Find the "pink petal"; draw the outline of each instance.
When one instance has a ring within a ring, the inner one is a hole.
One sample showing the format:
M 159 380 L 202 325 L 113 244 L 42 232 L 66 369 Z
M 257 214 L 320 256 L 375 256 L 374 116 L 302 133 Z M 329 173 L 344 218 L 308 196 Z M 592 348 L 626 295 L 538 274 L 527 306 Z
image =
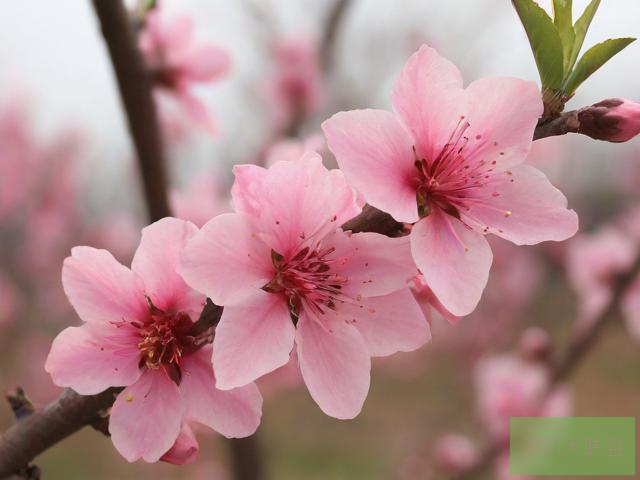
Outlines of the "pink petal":
M 502 173 L 496 173 L 486 186 L 471 193 L 466 200 L 470 210 L 461 212 L 463 220 L 478 231 L 484 233 L 492 233 L 518 244 L 535 244 L 547 240 L 562 241 L 574 235 L 578 228 L 578 217 L 574 211 L 567 209 L 567 198 L 550 183 L 542 172 L 529 165 L 521 165 Z
M 426 281 L 436 296 L 448 311 L 457 316 L 467 315 L 473 311 L 479 301 L 487 282 L 492 259 L 491 249 L 483 236 L 471 230 L 458 220 L 438 210 L 434 210 L 431 214 L 424 218 L 413 227 L 410 237 L 413 256 Z
M 186 424 L 185 424 L 171 449 L 162 456 L 159 460 L 176 465 L 183 465 L 193 463 L 197 458 L 199 450 L 199 445 L 195 436 L 191 428 Z
M 214 303 L 225 306 L 241 302 L 271 280 L 274 272 L 270 249 L 257 236 L 244 216 L 237 214 L 223 214 L 209 221 L 188 243 L 182 252 L 181 261 L 178 272 L 191 287 L 207 295 Z
M 140 244 L 135 253 L 132 263 L 132 270 L 144 280 L 146 294 L 150 297 L 156 307 L 166 311 L 185 311 L 197 317 L 201 311 L 205 300 L 205 296 L 191 289 L 177 272 L 181 253 L 187 243 L 198 231 L 197 227 L 189 222 L 169 217 L 158 221 L 144 228 Z
M 466 93 L 463 89 L 462 78 L 456 66 L 438 54 L 433 48 L 424 45 L 410 57 L 396 81 L 392 94 L 393 108 L 414 139 L 418 154 L 421 158 L 434 159 L 447 142 L 461 120 L 467 109 Z
M 133 462 L 141 458 L 148 462 L 156 462 L 173 447 L 181 430 L 184 411 L 183 401 L 177 386 L 162 369 L 145 371 L 138 381 L 119 394 L 111 410 L 109 429 L 114 446 L 127 461 Z
M 227 390 L 245 385 L 287 363 L 293 346 L 295 331 L 285 299 L 279 295 L 257 290 L 253 297 L 246 299 L 242 305 L 225 307 L 221 320 L 216 329 L 213 351 L 213 363 L 216 375 L 218 388 Z
M 267 172 L 263 185 L 259 223 L 262 238 L 277 252 L 285 257 L 298 252 L 302 245 L 316 239 L 322 238 L 348 220 L 360 213 L 361 207 L 355 192 L 347 183 L 341 172 L 331 172 L 323 166 L 321 157 L 316 152 L 306 152 L 299 161 L 293 162 L 283 161 L 275 163 Z
M 235 180 L 231 190 L 232 204 L 235 211 L 256 218 L 260 217 L 261 205 L 261 201 L 263 194 L 264 183 L 267 173 L 267 169 L 251 164 L 245 164 L 241 165 L 234 165 L 233 170 Z
M 193 354 L 185 357 L 182 364 L 183 377 L 179 387 L 187 407 L 187 416 L 189 420 L 193 420 L 210 427 L 228 438 L 245 437 L 254 433 L 260 423 L 262 404 L 262 398 L 256 385 L 252 383 L 242 387 L 224 391 L 216 388 L 214 375 L 211 362 L 211 348 L 204 348 Z
M 417 268 L 411 254 L 409 237 L 391 238 L 375 233 L 362 233 L 352 234 L 339 231 L 326 239 L 326 243 L 336 249 L 335 256 L 341 259 L 333 265 L 332 271 L 346 278 L 348 282 L 343 288 L 342 292 L 354 298 L 361 296 L 367 297 L 385 295 L 405 287 L 410 279 L 417 274 Z
M 176 98 L 185 114 L 194 124 L 204 129 L 208 134 L 213 136 L 218 134 L 218 127 L 214 118 L 211 114 L 206 104 L 200 99 L 192 94 L 188 89 L 188 87 L 182 87 L 177 93 Z
M 392 113 L 380 110 L 357 110 L 348 112 L 340 112 L 322 124 L 329 148 L 335 156 L 341 169 L 356 189 L 361 192 L 370 204 L 389 213 L 397 220 L 411 223 L 418 220 L 416 192 L 411 180 L 418 174 L 414 164 L 413 142 Z
M 487 160 L 497 160 L 496 169 L 510 167 L 524 162 L 532 144 L 532 138 L 537 122 L 543 111 L 543 106 L 540 91 L 535 83 L 514 78 L 497 77 L 480 79 L 470 84 L 467 89 L 469 108 L 467 119 L 470 125 L 467 135 L 472 142 L 479 142 L 473 156 Z
M 303 312 L 299 321 L 296 336 L 298 358 L 303 377 L 311 395 L 323 412 L 330 416 L 341 419 L 351 419 L 359 414 L 368 392 L 370 381 L 370 354 L 366 343 L 356 328 L 340 320 L 332 320 L 326 316 L 322 317 L 323 325 L 318 319 L 308 316 L 308 312 Z
M 230 70 L 231 64 L 231 59 L 225 50 L 213 45 L 197 45 L 192 48 L 182 60 L 180 68 L 181 73 L 184 79 L 193 82 L 207 82 L 212 81 L 226 74 Z
M 123 320 L 134 320 L 147 318 L 147 306 L 145 302 L 143 282 L 136 274 L 119 263 L 109 252 L 88 247 L 74 247 L 71 252 L 71 256 L 65 259 L 62 274 L 62 281 L 65 292 L 70 302 L 82 320 L 86 322 L 97 323 L 117 322 Z
M 113 386 L 129 386 L 140 377 L 139 361 L 140 353 L 136 346 L 139 341 L 130 325 L 105 325 L 85 324 L 80 327 L 68 327 L 55 338 L 44 368 L 51 376 L 54 383 L 62 387 L 70 387 L 82 395 L 91 395 L 99 393 Z
M 367 344 L 371 356 L 387 356 L 400 351 L 413 351 L 424 345 L 431 337 L 429 326 L 421 309 L 408 288 L 404 288 L 388 295 L 366 298 L 354 305 L 342 305 L 337 313 L 344 319 L 357 328 Z

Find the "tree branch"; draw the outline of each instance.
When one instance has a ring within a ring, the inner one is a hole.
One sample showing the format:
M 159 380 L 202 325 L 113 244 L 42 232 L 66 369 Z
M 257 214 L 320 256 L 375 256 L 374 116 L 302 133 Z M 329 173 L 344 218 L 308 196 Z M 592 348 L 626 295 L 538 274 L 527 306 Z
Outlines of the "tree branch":
M 93 6 L 99 20 L 101 28 L 114 68 L 122 102 L 125 109 L 129 130 L 134 142 L 144 187 L 145 197 L 151 222 L 170 215 L 167 197 L 167 183 L 165 169 L 165 160 L 157 116 L 152 94 L 152 81 L 137 45 L 136 34 L 129 19 L 128 13 L 121 0 L 93 0 Z

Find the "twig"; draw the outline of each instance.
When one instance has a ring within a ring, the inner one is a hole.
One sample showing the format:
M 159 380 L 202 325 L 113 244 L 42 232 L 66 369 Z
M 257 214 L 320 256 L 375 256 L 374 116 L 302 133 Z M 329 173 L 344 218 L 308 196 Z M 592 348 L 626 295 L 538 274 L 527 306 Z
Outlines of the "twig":
M 539 121 L 534 133 L 533 140 L 536 140 L 552 136 L 557 136 L 564 135 L 568 133 L 579 133 L 580 126 L 580 122 L 578 118 L 578 111 L 574 110 L 560 114 L 554 118 L 548 119 L 543 118 Z
M 231 461 L 236 480 L 250 480 L 265 479 L 267 476 L 258 436 L 254 434 L 251 437 L 230 439 L 228 441 L 230 448 Z
M 321 44 L 321 48 L 320 52 L 321 58 L 321 63 L 322 67 L 325 72 L 330 71 L 333 66 L 335 51 L 335 45 L 338 35 L 340 26 L 342 19 L 350 4 L 350 0 L 336 0 L 335 4 L 330 12 L 326 22 Z
M 167 197 L 167 184 L 165 170 L 165 160 L 156 111 L 152 95 L 152 81 L 137 45 L 136 37 L 126 9 L 121 0 L 92 0 L 107 45 L 118 83 L 121 99 L 125 109 L 129 128 L 135 147 L 144 187 L 147 208 L 152 222 L 170 215 Z

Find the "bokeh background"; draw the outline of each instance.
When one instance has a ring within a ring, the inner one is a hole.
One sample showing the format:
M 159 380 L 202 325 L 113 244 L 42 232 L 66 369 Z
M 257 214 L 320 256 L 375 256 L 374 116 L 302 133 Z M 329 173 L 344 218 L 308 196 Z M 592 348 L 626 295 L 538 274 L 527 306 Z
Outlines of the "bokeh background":
M 25 0 L 0 4 L 0 390 L 23 386 L 36 405 L 44 405 L 59 393 L 42 368 L 52 338 L 65 326 L 79 322 L 63 296 L 60 281 L 61 263 L 73 245 L 86 244 L 110 249 L 122 262 L 130 261 L 145 214 L 131 145 L 112 70 L 89 0 L 57 2 Z M 566 269 L 571 242 L 516 248 L 498 240 L 493 243 L 496 259 L 487 291 L 478 311 L 453 326 L 436 317 L 433 342 L 420 351 L 375 361 L 371 392 L 360 417 L 346 423 L 324 416 L 312 401 L 294 372 L 282 371 L 264 380 L 265 408 L 259 439 L 272 480 L 408 479 L 445 478 L 448 454 L 468 456 L 488 439 L 486 414 L 481 406 L 483 363 L 499 355 L 522 356 L 522 333 L 535 326 L 548 331 L 554 352 L 561 352 L 576 327 L 580 301 Z M 164 0 L 167 14 L 191 16 L 198 39 L 224 48 L 233 60 L 230 74 L 211 84 L 202 84 L 196 91 L 220 126 L 215 137 L 188 123 L 165 126 L 174 209 L 191 218 L 204 218 L 227 208 L 232 164 L 264 161 L 285 136 L 266 91 L 280 69 L 273 46 L 285 40 L 316 45 L 322 35 L 333 0 Z M 406 59 L 421 43 L 428 43 L 459 66 L 467 82 L 482 76 L 506 75 L 539 80 L 524 32 L 508 0 L 352 0 L 339 26 L 331 69 L 319 76 L 320 98 L 296 131 L 298 139 L 315 145 L 331 160 L 317 136 L 321 121 L 337 111 L 365 107 L 390 108 L 390 87 Z M 575 135 L 537 141 L 529 161 L 546 172 L 580 215 L 582 233 L 612 222 L 630 222 L 640 231 L 640 216 L 632 213 L 640 204 L 640 143 L 610 144 Z M 113 448 L 108 438 L 86 429 L 37 459 L 46 479 L 229 479 L 228 445 L 217 436 L 200 430 L 201 450 L 198 462 L 187 466 L 127 464 Z M 636 416 L 640 411 L 640 345 L 621 319 L 615 319 L 567 385 L 567 401 L 574 416 Z M 612 96 L 640 100 L 640 45 L 632 44 L 583 85 L 567 107 L 577 108 Z M 586 47 L 610 37 L 640 36 L 640 3 L 636 0 L 603 1 L 585 42 Z M 8 405 L 0 405 L 0 427 L 5 430 L 14 420 Z M 453 433 L 463 435 L 467 443 L 447 447 L 443 438 Z M 497 465 L 481 478 L 507 478 Z M 574 0 L 576 12 L 583 9 L 587 0 Z

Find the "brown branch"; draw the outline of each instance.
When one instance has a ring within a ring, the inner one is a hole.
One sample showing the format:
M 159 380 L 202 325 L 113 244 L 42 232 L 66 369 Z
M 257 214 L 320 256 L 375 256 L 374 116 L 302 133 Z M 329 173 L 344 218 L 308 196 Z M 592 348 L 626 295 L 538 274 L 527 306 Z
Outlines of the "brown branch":
M 552 136 L 557 136 L 564 135 L 568 133 L 578 133 L 580 128 L 580 122 L 578 118 L 578 111 L 573 111 L 562 113 L 555 117 L 550 119 L 541 119 L 538 123 L 533 136 L 533 141 Z
M 114 400 L 114 390 L 110 389 L 100 394 L 92 396 L 81 396 L 67 388 L 60 398 L 48 406 L 22 419 L 7 430 L 0 439 L 0 479 L 12 475 L 25 467 L 31 460 L 51 446 L 66 438 L 95 420 L 99 412 L 110 407 Z
M 152 94 L 152 81 L 137 45 L 136 35 L 133 29 L 126 9 L 121 0 L 93 0 L 93 5 L 101 26 L 115 72 L 122 102 L 125 109 L 129 130 L 134 142 L 144 187 L 145 197 L 151 222 L 170 215 L 167 197 L 167 183 L 165 169 L 165 162 L 157 116 Z
M 320 51 L 322 68 L 326 72 L 330 71 L 333 66 L 335 51 L 335 45 L 337 40 L 340 27 L 343 18 L 350 4 L 350 0 L 336 0 L 335 4 L 330 12 L 326 22 L 325 27 L 321 41 L 321 47 Z
M 633 281 L 640 273 L 640 256 L 638 256 L 631 268 L 617 278 L 608 304 L 588 328 L 581 330 L 577 330 L 565 354 L 552 368 L 550 384 L 540 400 L 542 403 L 550 395 L 561 382 L 567 379 L 596 344 L 600 334 L 619 308 L 621 299 Z M 496 458 L 508 445 L 497 441 L 492 441 L 487 443 L 477 462 L 468 469 L 452 478 L 456 480 L 470 480 L 476 478 L 480 473 L 489 468 Z
M 258 436 L 255 434 L 249 437 L 229 439 L 228 442 L 230 449 L 231 463 L 233 468 L 235 480 L 252 480 L 265 479 L 267 476 L 261 447 Z

